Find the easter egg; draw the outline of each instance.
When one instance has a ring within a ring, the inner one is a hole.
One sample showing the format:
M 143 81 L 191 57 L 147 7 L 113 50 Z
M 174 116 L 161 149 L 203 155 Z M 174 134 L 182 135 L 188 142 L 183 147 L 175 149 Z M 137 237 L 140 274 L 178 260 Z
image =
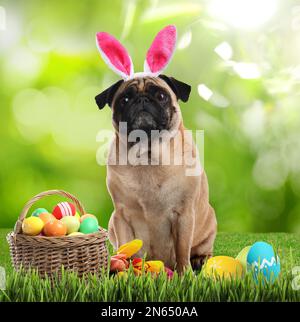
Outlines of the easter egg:
M 246 246 L 248 247 L 244 247 L 239 253 L 236 258 L 238 260 L 239 260 L 243 267 L 244 274 L 247 270 L 247 256 L 249 251 L 251 247 L 252 246 Z
M 43 230 L 44 234 L 49 237 L 58 237 L 66 235 L 67 231 L 67 229 L 66 225 L 62 222 L 58 220 L 53 220 L 46 223 Z
M 78 232 L 80 226 L 80 222 L 78 220 L 75 216 L 65 216 L 67 217 L 63 217 L 60 221 L 64 223 L 67 228 L 67 233 L 68 235 L 75 232 Z
M 38 217 L 39 217 L 39 214 L 44 213 L 49 213 L 47 212 L 49 211 L 44 208 L 39 208 L 34 211 L 33 212 L 31 216 Z
M 38 217 L 44 222 L 45 225 L 47 222 L 51 220 L 55 220 L 56 218 L 51 214 L 46 212 L 44 213 L 40 213 Z
M 122 271 L 126 270 L 129 266 L 129 262 L 124 258 L 119 258 L 118 256 L 120 255 L 112 255 L 110 259 L 110 272 L 115 272 Z
M 97 222 L 98 225 L 98 221 L 97 217 L 91 214 L 86 214 L 81 217 L 80 218 L 80 222 L 82 222 L 87 218 L 94 218 Z
M 218 276 L 227 278 L 230 277 L 234 278 L 241 277 L 242 275 L 243 269 L 242 265 L 239 261 L 234 258 L 226 256 L 216 256 L 207 260 L 207 261 L 204 267 L 204 274 L 207 276 Z
M 74 232 L 68 235 L 68 237 L 70 237 L 84 235 L 83 233 L 79 232 Z
M 79 231 L 85 234 L 87 234 L 94 233 L 98 231 L 98 224 L 97 220 L 94 219 L 96 218 L 89 217 L 87 218 L 81 222 Z
M 247 269 L 252 270 L 255 280 L 258 281 L 259 275 L 263 276 L 267 282 L 273 282 L 278 276 L 280 272 L 280 261 L 278 256 L 276 256 L 273 248 L 270 244 L 260 241 L 253 244 L 250 249 L 247 256 Z
M 71 203 L 67 202 L 64 202 L 57 204 L 53 210 L 52 214 L 58 219 L 60 219 L 66 216 L 74 216 L 76 213 L 76 207 Z
M 79 213 L 77 211 L 75 214 L 75 219 L 76 217 L 79 221 L 79 223 L 81 218 Z
M 40 218 L 33 216 L 32 217 L 26 218 L 24 220 L 22 224 L 22 230 L 24 234 L 31 236 L 35 236 L 40 234 L 43 229 L 44 225 L 44 222 Z

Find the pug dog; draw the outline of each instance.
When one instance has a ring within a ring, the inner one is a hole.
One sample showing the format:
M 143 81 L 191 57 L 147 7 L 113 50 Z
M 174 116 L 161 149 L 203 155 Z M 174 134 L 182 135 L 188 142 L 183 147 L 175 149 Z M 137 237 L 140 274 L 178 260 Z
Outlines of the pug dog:
M 192 166 L 200 165 L 197 149 L 192 139 L 186 140 L 182 149 L 182 139 L 184 135 L 184 127 L 178 100 L 187 101 L 191 90 L 190 86 L 171 77 L 162 75 L 158 77 L 144 76 L 134 78 L 130 80 L 120 80 L 95 98 L 100 110 L 107 104 L 111 107 L 113 124 L 115 135 L 108 155 L 107 172 L 107 186 L 114 205 L 114 211 L 109 222 L 108 232 L 110 241 L 115 249 L 121 245 L 135 239 L 142 239 L 143 247 L 137 255 L 139 257 L 146 253 L 148 259 L 153 259 L 164 261 L 165 265 L 181 273 L 191 264 L 194 269 L 200 269 L 205 259 L 212 256 L 217 224 L 214 210 L 209 201 L 209 193 L 207 177 L 203 169 L 198 175 L 187 175 L 187 170 Z M 133 163 L 121 164 L 120 159 L 127 159 L 130 149 L 139 143 L 128 141 L 130 133 L 136 130 L 143 130 L 149 139 L 151 131 L 158 133 L 165 131 L 170 134 L 166 137 L 152 137 L 153 145 L 149 146 L 149 140 L 146 144 L 146 159 L 159 161 L 163 150 L 170 150 L 171 155 L 185 161 L 181 165 L 173 164 L 165 165 L 158 161 L 155 165 L 151 164 L 137 164 Z M 128 125 L 126 133 L 120 133 L 120 125 L 122 121 Z

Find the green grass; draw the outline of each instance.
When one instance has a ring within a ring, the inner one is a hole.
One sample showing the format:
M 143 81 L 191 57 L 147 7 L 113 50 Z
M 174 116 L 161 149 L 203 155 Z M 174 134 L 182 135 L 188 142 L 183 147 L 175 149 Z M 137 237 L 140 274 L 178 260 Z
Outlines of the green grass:
M 7 286 L 6 291 L 0 291 L 0 301 L 50 301 L 54 302 L 69 301 L 300 301 L 300 291 L 292 290 L 292 278 L 291 269 L 295 266 L 300 266 L 300 255 L 299 240 L 295 235 L 282 233 L 258 234 L 219 233 L 215 245 L 215 255 L 222 255 L 235 256 L 242 248 L 259 240 L 264 240 L 274 245 L 281 259 L 282 271 L 279 279 L 272 285 L 261 282 L 256 285 L 250 274 L 239 280 L 214 280 L 204 277 L 202 273 L 196 275 L 189 271 L 182 277 L 176 276 L 169 281 L 164 274 L 154 278 L 149 275 L 136 277 L 130 272 L 127 278 L 120 278 L 112 276 L 105 272 L 98 276 L 87 276 L 84 280 L 71 273 L 64 273 L 61 279 L 54 279 L 54 285 L 48 280 L 42 280 L 33 272 L 29 274 L 16 273 L 12 270 L 5 238 L 7 230 L 0 230 L 0 266 L 4 266 L 7 271 Z
M 8 244 L 6 240 L 6 237 L 7 233 L 11 230 L 5 229 L 0 229 L 0 266 L 1 266 L 5 268 L 7 272 L 11 272 L 12 270 L 9 252 L 9 249 Z

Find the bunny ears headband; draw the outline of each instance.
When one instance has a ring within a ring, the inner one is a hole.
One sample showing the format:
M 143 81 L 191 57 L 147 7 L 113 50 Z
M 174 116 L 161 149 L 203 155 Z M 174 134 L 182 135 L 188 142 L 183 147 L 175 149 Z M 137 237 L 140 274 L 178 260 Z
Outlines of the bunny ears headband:
M 175 50 L 176 42 L 176 26 L 170 25 L 161 30 L 156 36 L 149 49 L 146 55 L 143 72 L 135 73 L 132 60 L 127 51 L 120 43 L 120 42 L 111 35 L 105 32 L 99 32 L 96 36 L 97 46 L 103 59 L 112 70 L 123 78 L 95 97 L 96 103 L 101 110 L 107 103 L 110 107 L 112 104 L 113 98 L 120 85 L 125 81 L 138 77 L 142 77 L 149 76 L 162 78 L 170 87 L 175 93 L 177 98 L 185 102 L 188 100 L 190 94 L 191 88 L 190 86 L 173 78 L 161 74 L 170 61 Z
M 144 64 L 144 72 L 140 73 L 134 73 L 134 68 L 131 57 L 121 43 L 111 35 L 105 32 L 97 32 L 96 39 L 97 46 L 103 59 L 110 68 L 117 74 L 121 76 L 125 81 L 139 76 L 150 76 L 155 77 L 161 74 L 161 72 L 165 69 L 172 57 L 175 50 L 177 34 L 175 25 L 169 25 L 164 28 L 157 34 L 148 51 L 146 57 Z

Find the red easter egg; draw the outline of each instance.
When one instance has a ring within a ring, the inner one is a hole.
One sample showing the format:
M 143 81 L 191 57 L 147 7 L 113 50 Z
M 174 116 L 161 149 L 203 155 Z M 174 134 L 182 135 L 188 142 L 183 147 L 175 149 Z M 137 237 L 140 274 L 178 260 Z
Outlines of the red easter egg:
M 76 213 L 76 207 L 71 203 L 67 202 L 63 202 L 58 204 L 57 204 L 53 210 L 52 214 L 59 220 L 60 219 L 63 217 L 68 216 L 74 216 Z

